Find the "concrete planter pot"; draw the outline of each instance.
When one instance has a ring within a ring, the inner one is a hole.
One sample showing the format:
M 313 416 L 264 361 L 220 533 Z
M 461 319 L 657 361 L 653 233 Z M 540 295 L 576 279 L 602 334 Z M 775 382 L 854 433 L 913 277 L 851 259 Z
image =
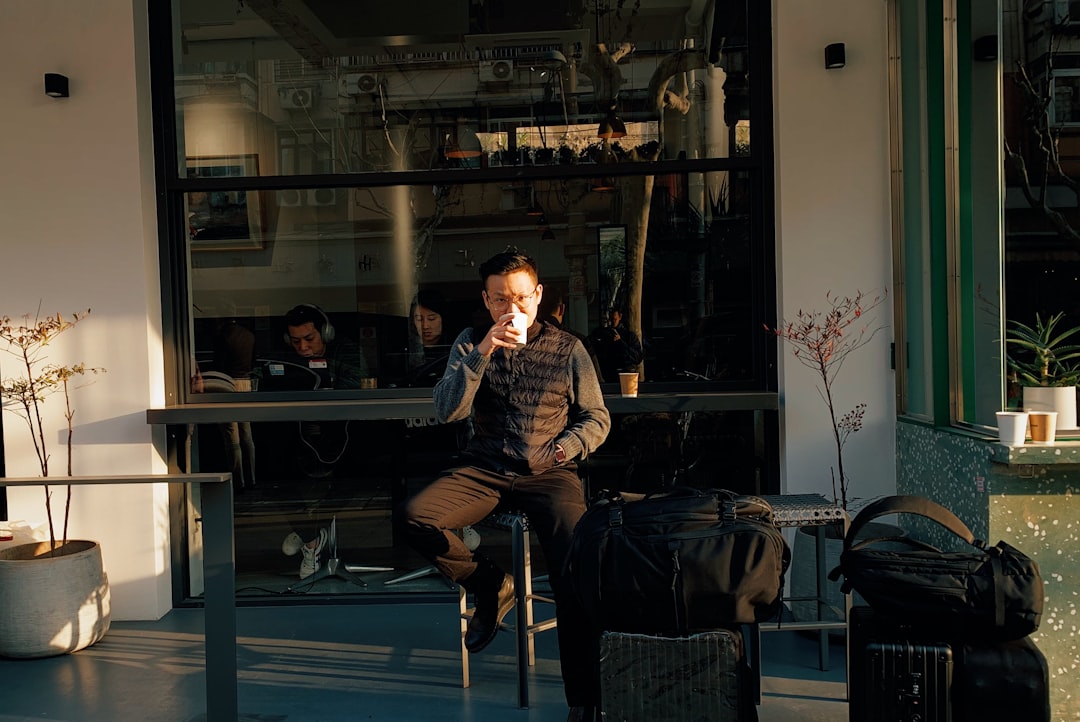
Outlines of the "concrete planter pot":
M 38 542 L 19 545 L 0 550 L 0 656 L 12 658 L 41 658 L 78 651 L 99 641 L 109 629 L 111 618 L 111 599 L 107 577 L 103 569 L 100 544 L 92 541 L 70 540 L 50 555 L 50 542 Z

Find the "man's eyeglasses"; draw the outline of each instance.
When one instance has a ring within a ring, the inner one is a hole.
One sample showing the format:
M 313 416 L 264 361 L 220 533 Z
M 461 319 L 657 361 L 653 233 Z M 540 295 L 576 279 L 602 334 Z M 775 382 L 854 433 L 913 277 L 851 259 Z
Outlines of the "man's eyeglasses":
M 511 303 L 517 307 L 523 307 L 532 302 L 535 298 L 538 287 L 537 285 L 529 294 L 520 294 L 512 298 L 508 298 L 501 296 L 488 296 L 489 304 L 498 309 L 508 307 Z

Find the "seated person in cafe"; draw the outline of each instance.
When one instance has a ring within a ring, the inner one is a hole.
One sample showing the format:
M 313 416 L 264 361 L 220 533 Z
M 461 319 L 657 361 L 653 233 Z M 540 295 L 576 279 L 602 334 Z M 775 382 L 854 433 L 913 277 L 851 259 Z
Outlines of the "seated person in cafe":
M 288 311 L 285 317 L 286 328 L 285 340 L 295 354 L 289 361 L 305 367 L 320 379 L 316 389 L 355 389 L 361 387 L 361 380 L 368 375 L 366 361 L 358 344 L 350 339 L 338 338 L 336 330 L 323 310 L 314 304 L 300 304 Z
M 450 349 L 451 333 L 446 327 L 448 306 L 446 299 L 437 290 L 421 289 L 413 300 L 410 317 L 415 334 L 410 334 L 410 349 L 408 385 L 413 387 L 432 386 L 439 380 L 444 372 Z
M 355 389 L 361 387 L 361 379 L 367 376 L 367 366 L 359 345 L 348 339 L 340 338 L 324 311 L 314 304 L 300 304 L 286 313 L 284 340 L 294 353 L 287 357 L 289 364 L 306 368 L 311 376 L 305 376 L 302 386 L 308 389 Z M 282 542 L 282 551 L 290 556 L 302 553 L 299 575 L 302 580 L 320 569 L 320 556 L 329 538 L 328 522 L 319 515 L 318 483 L 305 486 L 305 510 L 289 521 L 294 529 Z M 329 476 L 335 463 L 341 458 L 349 441 L 348 422 L 299 422 L 302 460 L 301 464 L 309 480 Z M 272 361 L 269 365 L 271 378 L 276 373 Z
M 608 312 L 607 324 L 593 331 L 590 337 L 604 379 L 618 381 L 620 372 L 635 371 L 642 360 L 644 355 L 641 342 L 635 333 L 622 323 L 623 315 L 621 308 L 614 307 Z
M 577 337 L 582 343 L 593 362 L 599 382 L 603 383 L 605 379 L 602 375 L 598 360 L 592 348 L 592 342 L 589 337 L 565 325 L 565 319 L 567 308 L 565 297 L 558 288 L 547 286 L 545 290 L 544 298 L 539 305 L 539 314 L 540 319 Z
M 573 721 L 591 716 L 599 698 L 598 640 L 590 634 L 588 620 L 561 573 L 576 523 L 586 508 L 575 460 L 588 456 L 606 439 L 611 421 L 590 356 L 576 337 L 536 318 L 543 291 L 534 259 L 508 250 L 481 264 L 482 299 L 491 319 L 484 326 L 464 330 L 453 342 L 446 372 L 433 389 L 437 419 L 444 423 L 470 419 L 474 430 L 462 454 L 462 465 L 449 470 L 396 509 L 395 522 L 408 542 L 443 573 L 473 594 L 476 609 L 468 624 L 464 642 L 470 652 L 480 652 L 494 639 L 501 621 L 514 605 L 514 579 L 488 557 L 470 550 L 454 531 L 478 522 L 501 505 L 524 511 L 543 548 L 556 604 L 558 638 L 565 695 Z M 525 333 L 511 324 L 512 311 L 526 315 Z

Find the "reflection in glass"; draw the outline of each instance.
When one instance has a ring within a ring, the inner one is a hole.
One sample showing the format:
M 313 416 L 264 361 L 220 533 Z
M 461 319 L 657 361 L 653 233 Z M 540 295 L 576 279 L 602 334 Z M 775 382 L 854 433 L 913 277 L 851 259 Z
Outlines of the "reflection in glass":
M 650 142 L 659 143 L 660 158 L 728 158 L 749 149 L 735 138 L 736 125 L 750 122 L 745 3 L 722 3 L 712 23 L 685 24 L 692 4 L 671 3 L 649 9 L 646 23 L 635 8 L 612 2 L 572 2 L 541 25 L 534 4 L 506 3 L 497 22 L 483 3 L 446 2 L 422 18 L 413 5 L 385 9 L 377 20 L 363 6 L 337 5 L 329 25 L 319 15 L 331 6 L 297 1 L 232 5 L 177 0 L 175 84 L 181 177 L 186 158 L 238 152 L 260 156 L 259 174 L 273 176 L 592 162 L 584 147 L 599 140 L 618 141 L 627 152 Z M 379 26 L 411 29 L 392 39 L 374 34 Z M 436 32 L 417 32 L 434 17 L 450 17 Z M 468 155 L 462 156 L 460 133 L 469 141 Z

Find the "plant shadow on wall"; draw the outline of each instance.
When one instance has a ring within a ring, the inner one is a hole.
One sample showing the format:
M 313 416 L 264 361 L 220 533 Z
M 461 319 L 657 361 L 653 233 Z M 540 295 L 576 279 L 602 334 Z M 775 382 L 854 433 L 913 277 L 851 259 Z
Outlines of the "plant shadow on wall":
M 851 410 L 838 416 L 836 394 L 836 384 L 839 373 L 850 355 L 870 342 L 882 327 L 870 325 L 867 321 L 867 314 L 885 301 L 887 293 L 871 297 L 860 290 L 852 296 L 838 296 L 826 292 L 827 311 L 799 310 L 793 320 L 785 320 L 776 328 L 765 328 L 789 346 L 795 360 L 815 372 L 818 377 L 817 391 L 825 403 L 829 414 L 836 455 L 836 466 L 831 469 L 833 498 L 844 510 L 848 510 L 850 481 L 844 466 L 843 450 L 851 436 L 861 430 L 867 403 L 859 403 Z
M 0 656 L 16 658 L 37 658 L 76 651 L 98 642 L 109 629 L 111 599 L 98 542 L 67 539 L 71 506 L 72 485 L 66 485 L 62 532 L 58 541 L 52 509 L 52 487 L 43 482 L 50 542 L 23 543 L 0 549 Z M 42 478 L 48 479 L 50 457 L 47 440 L 49 432 L 43 408 L 48 399 L 57 394 L 63 397 L 67 436 L 67 476 L 72 477 L 72 442 L 75 411 L 70 400 L 77 378 L 105 372 L 82 363 L 67 365 L 48 362 L 47 349 L 57 337 L 73 328 L 89 314 L 89 310 L 66 317 L 61 314 L 21 318 L 21 322 L 6 316 L 0 317 L 0 339 L 6 343 L 4 350 L 16 358 L 21 374 L 0 381 L 4 410 L 21 417 L 31 435 Z

